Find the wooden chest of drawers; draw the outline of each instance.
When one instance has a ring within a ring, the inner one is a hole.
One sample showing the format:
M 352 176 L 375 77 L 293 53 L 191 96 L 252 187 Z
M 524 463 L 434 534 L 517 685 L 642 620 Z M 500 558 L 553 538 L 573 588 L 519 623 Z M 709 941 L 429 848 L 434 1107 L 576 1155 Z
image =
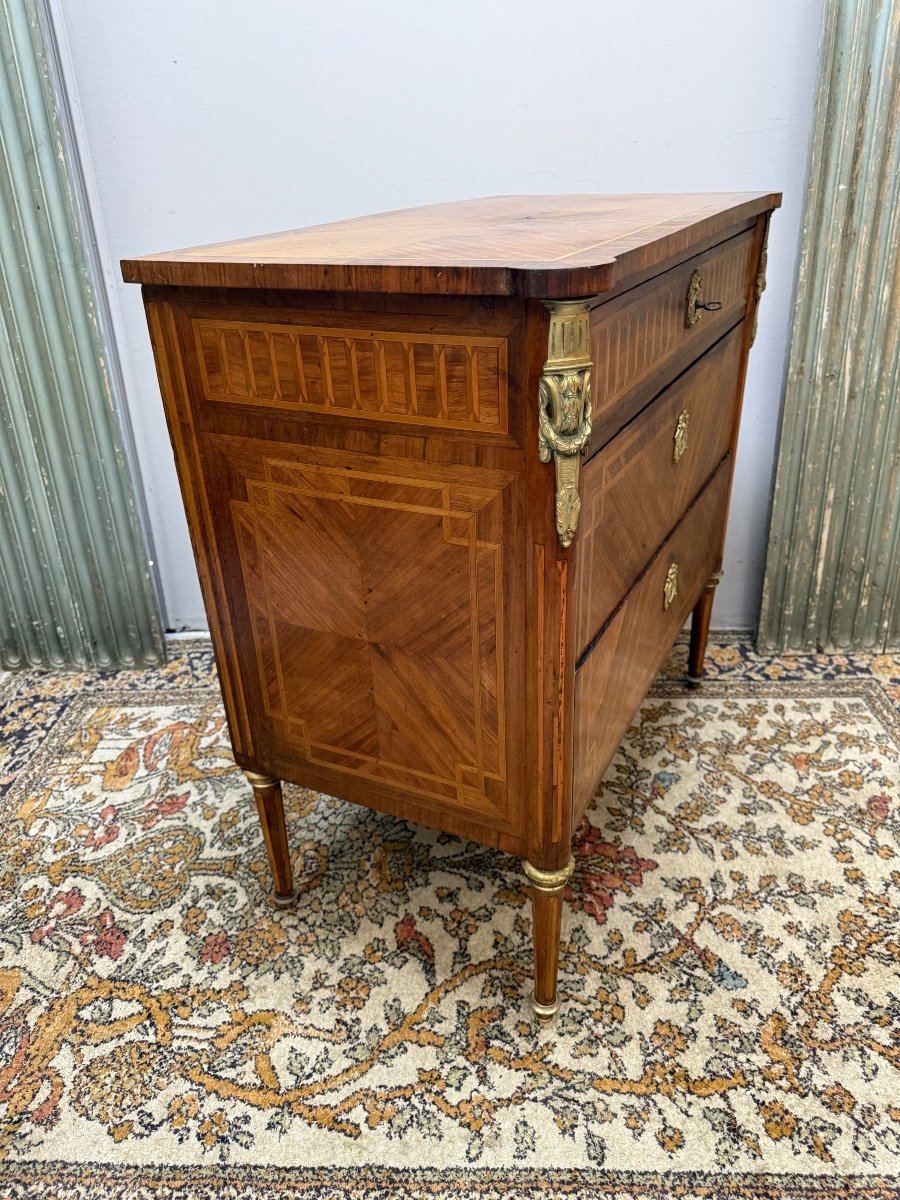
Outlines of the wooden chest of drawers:
M 274 875 L 276 903 L 292 903 L 294 891 L 279 781 L 288 780 L 522 855 L 532 888 L 535 937 L 535 1013 L 544 1018 L 555 1012 L 561 900 L 572 868 L 571 836 L 651 680 L 692 611 L 690 677 L 699 680 L 723 541 L 744 373 L 764 272 L 766 229 L 778 194 L 504 197 L 411 210 L 272 236 L 125 261 L 124 279 L 142 283 L 157 368 L 216 654 L 234 752 L 255 793 Z

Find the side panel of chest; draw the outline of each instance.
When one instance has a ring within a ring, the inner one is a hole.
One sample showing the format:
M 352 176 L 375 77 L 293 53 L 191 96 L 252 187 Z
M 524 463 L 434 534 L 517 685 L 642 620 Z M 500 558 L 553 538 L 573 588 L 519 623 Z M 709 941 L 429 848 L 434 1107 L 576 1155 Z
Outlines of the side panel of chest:
M 148 313 L 179 467 L 211 623 L 215 625 L 230 727 L 239 761 L 260 761 L 286 779 L 514 850 L 522 845 L 525 794 L 522 709 L 524 616 L 520 539 L 524 507 L 523 451 L 512 432 L 519 429 L 525 335 L 520 312 L 453 301 L 445 312 L 379 313 L 377 323 L 362 312 L 228 306 L 194 300 L 182 305 L 148 302 Z

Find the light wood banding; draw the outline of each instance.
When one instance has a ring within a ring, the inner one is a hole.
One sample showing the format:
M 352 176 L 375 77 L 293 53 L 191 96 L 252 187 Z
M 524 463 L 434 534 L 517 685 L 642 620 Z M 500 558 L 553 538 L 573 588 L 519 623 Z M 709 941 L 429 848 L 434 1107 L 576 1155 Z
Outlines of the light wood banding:
M 720 240 L 781 202 L 775 193 L 732 192 L 641 195 L 498 196 L 379 214 L 319 226 L 135 258 L 121 263 L 125 281 L 178 286 L 301 289 L 418 294 L 576 298 L 612 290 L 629 277 L 660 269 L 704 241 Z
M 503 486 L 458 485 L 435 468 L 426 473 L 402 461 L 382 459 L 375 471 L 346 454 L 281 450 L 241 463 L 247 500 L 232 498 L 231 508 L 253 643 L 243 648 L 246 668 L 256 671 L 270 736 L 299 759 L 336 774 L 347 774 L 392 786 L 434 807 L 446 806 L 510 827 L 510 797 L 506 785 L 501 522 Z M 228 439 L 216 439 L 217 450 L 229 457 Z
M 273 323 L 243 319 L 198 319 L 193 322 L 204 396 L 209 399 L 300 412 L 330 412 L 352 417 L 462 429 L 507 432 L 507 345 L 505 337 L 415 333 L 356 325 L 341 328 L 328 325 Z

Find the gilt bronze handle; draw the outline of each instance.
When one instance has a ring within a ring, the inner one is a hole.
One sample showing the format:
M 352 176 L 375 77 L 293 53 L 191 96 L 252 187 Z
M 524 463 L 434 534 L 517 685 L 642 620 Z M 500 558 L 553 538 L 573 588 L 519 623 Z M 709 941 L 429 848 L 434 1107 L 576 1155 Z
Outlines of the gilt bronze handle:
M 683 455 L 687 447 L 687 436 L 690 413 L 685 409 L 679 415 L 674 432 L 673 439 L 674 443 L 673 452 L 673 462 L 677 464 Z
M 678 566 L 674 561 L 669 567 L 664 585 L 663 594 L 663 608 L 667 611 L 677 594 L 677 588 Z

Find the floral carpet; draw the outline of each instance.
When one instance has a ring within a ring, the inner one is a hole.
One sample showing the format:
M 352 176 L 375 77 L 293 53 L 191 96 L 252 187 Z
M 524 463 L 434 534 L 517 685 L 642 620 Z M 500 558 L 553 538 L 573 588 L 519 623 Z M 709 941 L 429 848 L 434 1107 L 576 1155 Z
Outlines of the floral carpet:
M 255 808 L 230 753 L 210 651 L 203 643 L 180 644 L 165 669 L 119 674 L 9 676 L 0 685 L 0 1195 L 12 1197 L 401 1197 L 811 1197 L 900 1196 L 900 656 L 757 658 L 746 644 L 714 637 L 705 688 L 685 691 L 681 646 L 638 714 L 578 834 L 563 929 L 562 1013 L 545 1029 L 529 1018 L 530 917 L 521 863 L 503 854 L 296 788 L 285 789 L 299 895 L 295 910 L 275 910 Z

